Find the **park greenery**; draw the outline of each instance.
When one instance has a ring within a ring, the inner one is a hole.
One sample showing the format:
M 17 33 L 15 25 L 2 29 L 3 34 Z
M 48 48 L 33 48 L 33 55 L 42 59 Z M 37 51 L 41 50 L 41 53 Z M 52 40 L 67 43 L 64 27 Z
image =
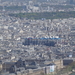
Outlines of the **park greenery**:
M 56 75 L 61 75 L 61 74 L 65 75 L 63 74 L 71 75 L 75 75 L 75 62 L 73 62 L 67 66 L 63 68 L 59 71 L 58 70 Z M 72 74 L 69 74 L 70 73 Z
M 31 13 L 19 13 L 14 14 L 12 13 L 8 15 L 11 16 L 22 18 L 33 19 L 57 19 L 70 18 L 75 18 L 75 11 L 70 11 L 68 12 L 46 12 L 34 13 L 35 12 Z

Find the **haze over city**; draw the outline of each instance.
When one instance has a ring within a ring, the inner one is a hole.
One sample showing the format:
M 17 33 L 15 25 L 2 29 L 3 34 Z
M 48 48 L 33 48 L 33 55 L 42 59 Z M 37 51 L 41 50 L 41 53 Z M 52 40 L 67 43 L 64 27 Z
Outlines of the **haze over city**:
M 75 0 L 0 0 L 0 75 L 71 75 L 75 73 Z

